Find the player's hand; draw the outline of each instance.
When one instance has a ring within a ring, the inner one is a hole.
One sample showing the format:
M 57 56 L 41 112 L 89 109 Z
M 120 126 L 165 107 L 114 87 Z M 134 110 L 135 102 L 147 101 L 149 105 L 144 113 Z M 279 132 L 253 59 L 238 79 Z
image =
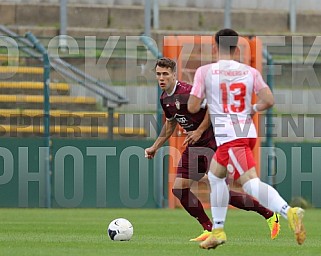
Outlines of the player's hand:
M 145 157 L 149 159 L 155 158 L 154 157 L 155 155 L 157 150 L 153 147 L 149 147 L 151 148 L 146 148 L 145 151 Z
M 200 138 L 202 134 L 203 133 L 199 133 L 196 129 L 195 131 L 191 131 L 187 132 L 186 131 L 183 133 L 187 134 L 187 135 L 183 143 L 183 145 L 190 144 L 188 145 L 192 145 L 196 143 Z

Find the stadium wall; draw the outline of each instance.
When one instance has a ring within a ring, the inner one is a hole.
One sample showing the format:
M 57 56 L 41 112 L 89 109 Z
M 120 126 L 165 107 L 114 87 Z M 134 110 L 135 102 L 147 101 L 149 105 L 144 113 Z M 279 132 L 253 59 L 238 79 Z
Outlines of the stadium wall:
M 120 207 L 133 208 L 157 208 L 163 206 L 163 167 L 159 173 L 154 168 L 154 160 L 147 160 L 144 156 L 144 149 L 153 143 L 149 141 L 123 140 L 118 141 L 102 140 L 84 140 L 52 139 L 51 204 L 54 208 L 89 207 L 101 207 L 116 208 Z M 0 207 L 46 207 L 46 178 L 42 155 L 44 143 L 42 138 L 34 139 L 11 138 L 2 140 L 0 151 Z M 164 185 L 168 184 L 165 178 Z
M 167 206 L 167 169 L 165 168 L 167 159 L 163 161 L 147 160 L 144 156 L 144 149 L 152 144 L 152 141 L 119 140 L 121 141 L 52 139 L 51 201 L 54 208 L 93 208 L 97 207 L 108 208 L 155 208 Z M 3 138 L 0 149 L 0 207 L 45 207 L 46 194 L 45 181 L 46 177 L 42 159 L 43 139 Z M 274 185 L 283 197 L 290 202 L 295 198 L 302 197 L 312 205 L 321 208 L 321 198 L 318 186 L 321 179 L 319 168 L 321 164 L 321 143 L 285 143 L 277 142 L 275 146 L 276 173 L 272 175 L 267 173 L 267 165 L 268 149 L 263 145 L 262 149 L 261 170 L 261 178 Z
M 232 9 L 242 9 L 265 10 L 289 10 L 289 0 L 239 0 L 235 1 L 231 1 Z M 188 7 L 209 8 L 224 8 L 225 0 L 178 0 L 174 1 L 164 0 L 159 2 L 160 6 Z M 68 0 L 68 4 L 85 4 L 92 5 L 90 4 L 113 5 L 121 5 L 125 6 L 132 5 L 144 5 L 145 0 Z M 303 1 L 297 1 L 297 10 L 304 11 L 321 11 L 321 7 L 319 1 L 313 0 L 307 0 Z M 48 3 L 59 4 L 61 0 L 7 0 L 4 2 L 17 3 Z
M 303 198 L 308 204 L 302 206 L 311 206 L 319 208 L 321 207 L 321 196 L 319 192 L 319 184 L 321 180 L 321 173 L 319 167 L 321 163 L 321 143 L 297 143 L 277 142 L 275 145 L 275 164 L 274 173 L 270 174 L 267 173 L 268 152 L 270 151 L 264 145 L 261 149 L 262 156 L 261 165 L 261 178 L 274 186 L 285 200 L 294 204 L 303 203 L 299 198 Z
M 101 38 L 113 35 L 140 35 L 144 30 L 144 7 L 141 5 L 127 5 L 83 4 L 78 2 L 73 4 L 68 4 L 68 24 L 67 31 L 68 35 L 75 37 L 82 37 L 90 35 L 94 35 Z M 33 33 L 38 36 L 55 36 L 59 34 L 60 15 L 59 12 L 59 3 L 45 2 L 41 0 L 41 3 L 29 2 L 0 2 L 0 9 L 1 23 L 15 29 L 19 34 L 23 34 L 29 30 L 33 30 Z M 161 6 L 159 16 L 159 27 L 158 31 L 152 30 L 152 37 L 156 39 L 158 35 L 156 32 L 164 32 L 168 31 L 172 34 L 180 34 L 184 31 L 198 31 L 211 33 L 224 26 L 224 8 L 213 7 L 199 8 L 171 6 Z M 232 21 L 233 28 L 241 32 L 256 34 L 283 34 L 290 33 L 289 23 L 289 15 L 288 11 L 281 8 L 269 9 L 244 9 L 238 7 L 232 10 Z M 321 29 L 319 25 L 320 16 L 321 16 L 320 6 L 316 6 L 316 8 L 310 11 L 301 9 L 297 10 L 297 21 L 296 32 L 305 34 L 312 33 L 320 33 Z M 34 15 L 40 13 L 42 15 Z

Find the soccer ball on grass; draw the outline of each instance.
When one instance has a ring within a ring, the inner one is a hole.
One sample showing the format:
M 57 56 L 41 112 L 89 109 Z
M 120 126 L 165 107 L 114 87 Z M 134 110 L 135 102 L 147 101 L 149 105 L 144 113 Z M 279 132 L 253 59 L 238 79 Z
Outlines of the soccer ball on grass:
M 129 241 L 131 238 L 133 234 L 133 227 L 132 225 L 127 219 L 123 218 L 117 218 L 110 222 L 109 226 L 108 227 L 107 233 L 111 240 L 118 241 Z

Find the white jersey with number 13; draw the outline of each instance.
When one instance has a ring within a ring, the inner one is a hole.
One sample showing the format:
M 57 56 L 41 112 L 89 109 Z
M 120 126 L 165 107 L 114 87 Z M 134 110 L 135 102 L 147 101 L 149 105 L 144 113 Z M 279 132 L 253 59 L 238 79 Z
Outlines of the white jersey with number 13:
M 195 74 L 193 86 L 190 94 L 200 98 L 206 98 L 216 139 L 218 145 L 240 138 L 257 138 L 257 133 L 251 116 L 252 106 L 251 101 L 253 92 L 257 94 L 262 88 L 269 86 L 264 81 L 259 71 L 252 67 L 232 60 L 221 60 L 216 63 L 205 65 L 198 68 Z

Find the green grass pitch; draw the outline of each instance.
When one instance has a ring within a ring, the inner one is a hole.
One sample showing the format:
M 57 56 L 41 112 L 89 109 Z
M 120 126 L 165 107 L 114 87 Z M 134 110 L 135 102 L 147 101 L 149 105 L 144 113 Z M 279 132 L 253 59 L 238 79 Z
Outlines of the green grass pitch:
M 305 224 L 307 231 L 307 239 L 304 245 L 300 246 L 296 244 L 293 234 L 288 228 L 286 220 L 281 219 L 281 232 L 278 238 L 272 242 L 269 236 L 269 230 L 264 218 L 252 212 L 247 212 L 233 209 L 229 210 L 226 225 L 227 243 L 211 251 L 199 249 L 197 242 L 189 242 L 190 238 L 200 234 L 201 229 L 197 222 L 181 209 L 172 210 L 168 209 L 0 209 L 0 255 L 9 256 L 59 255 L 78 256 L 84 255 L 89 256 L 93 255 L 98 256 L 122 255 L 139 256 L 210 255 L 229 255 L 233 256 L 252 255 L 268 256 L 275 255 L 281 256 L 296 255 L 321 255 L 321 227 L 320 223 L 321 217 L 321 210 L 312 209 L 306 210 L 305 219 Z M 134 234 L 131 241 L 125 242 L 111 241 L 107 235 L 106 230 L 111 219 L 122 217 L 129 219 L 134 227 Z

